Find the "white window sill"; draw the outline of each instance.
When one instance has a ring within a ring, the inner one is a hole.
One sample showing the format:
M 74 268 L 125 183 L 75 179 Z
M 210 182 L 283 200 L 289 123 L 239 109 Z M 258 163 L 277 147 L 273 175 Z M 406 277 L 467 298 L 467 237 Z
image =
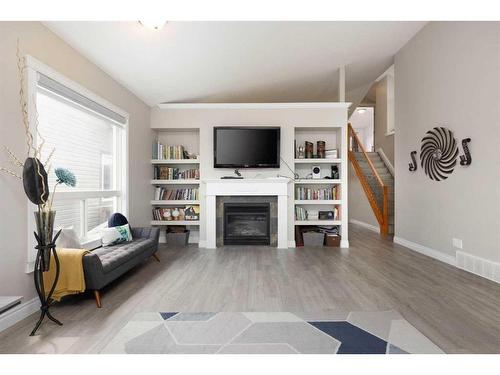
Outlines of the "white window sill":
M 100 236 L 93 236 L 91 237 L 87 237 L 82 239 L 81 242 L 81 247 L 84 249 L 88 250 L 92 250 L 102 246 L 102 240 Z

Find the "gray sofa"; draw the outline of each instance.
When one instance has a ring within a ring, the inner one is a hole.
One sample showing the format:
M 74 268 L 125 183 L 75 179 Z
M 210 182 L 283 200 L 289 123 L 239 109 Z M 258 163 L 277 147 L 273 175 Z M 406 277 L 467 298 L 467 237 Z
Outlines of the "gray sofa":
M 158 248 L 159 234 L 159 228 L 131 228 L 133 241 L 118 244 L 113 246 L 101 247 L 91 251 L 83 257 L 83 263 L 86 286 L 87 290 L 93 290 L 96 301 L 97 307 L 101 308 L 101 302 L 100 289 L 119 277 L 148 258 L 152 256 L 159 262 L 159 258 L 155 254 Z

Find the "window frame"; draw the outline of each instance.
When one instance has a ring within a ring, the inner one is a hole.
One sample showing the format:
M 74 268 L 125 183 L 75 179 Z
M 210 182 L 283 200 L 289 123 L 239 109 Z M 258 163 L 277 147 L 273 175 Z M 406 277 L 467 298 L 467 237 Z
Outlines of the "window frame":
M 37 115 L 36 106 L 38 74 L 42 74 L 65 86 L 79 94 L 116 113 L 125 118 L 125 123 L 117 125 L 123 129 L 122 145 L 118 149 L 115 162 L 116 174 L 116 180 L 115 190 L 105 190 L 56 191 L 55 199 L 68 199 L 80 201 L 80 218 L 82 226 L 82 232 L 86 233 L 87 223 L 86 200 L 93 198 L 107 198 L 116 197 L 118 206 L 121 212 L 127 216 L 129 211 L 129 178 L 128 174 L 129 166 L 129 114 L 125 111 L 97 95 L 29 55 L 26 55 L 25 60 L 26 68 L 24 73 L 25 77 L 27 97 L 27 107 L 30 130 L 33 134 L 35 145 L 37 141 L 37 134 L 34 128 L 34 121 Z M 26 273 L 33 272 L 36 253 L 34 248 L 35 244 L 33 233 L 36 230 L 34 216 L 37 207 L 27 199 L 27 252 Z M 86 110 L 93 112 L 89 108 L 80 106 Z M 122 160 L 118 167 L 117 160 Z

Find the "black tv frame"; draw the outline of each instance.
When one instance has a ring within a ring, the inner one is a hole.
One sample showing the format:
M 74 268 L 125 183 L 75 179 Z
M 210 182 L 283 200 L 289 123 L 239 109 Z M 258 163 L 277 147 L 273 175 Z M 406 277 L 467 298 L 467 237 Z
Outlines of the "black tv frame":
M 281 154 L 280 156 L 281 126 L 218 126 L 213 128 L 213 148 L 214 168 L 234 168 L 238 169 L 245 168 L 271 168 L 280 169 Z M 273 129 L 278 130 L 277 145 L 276 149 L 278 155 L 277 164 L 257 164 L 253 165 L 233 164 L 218 164 L 216 159 L 217 151 L 217 129 L 241 129 L 252 130 Z

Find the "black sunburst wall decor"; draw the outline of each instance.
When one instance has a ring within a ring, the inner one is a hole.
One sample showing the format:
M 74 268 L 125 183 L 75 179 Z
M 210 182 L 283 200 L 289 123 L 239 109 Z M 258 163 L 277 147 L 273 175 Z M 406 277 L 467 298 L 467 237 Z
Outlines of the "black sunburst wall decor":
M 443 127 L 436 127 L 429 131 L 428 131 L 422 140 L 420 156 L 421 165 L 425 172 L 432 180 L 439 181 L 447 179 L 454 169 L 457 162 L 457 157 L 459 152 L 457 144 L 452 131 Z

